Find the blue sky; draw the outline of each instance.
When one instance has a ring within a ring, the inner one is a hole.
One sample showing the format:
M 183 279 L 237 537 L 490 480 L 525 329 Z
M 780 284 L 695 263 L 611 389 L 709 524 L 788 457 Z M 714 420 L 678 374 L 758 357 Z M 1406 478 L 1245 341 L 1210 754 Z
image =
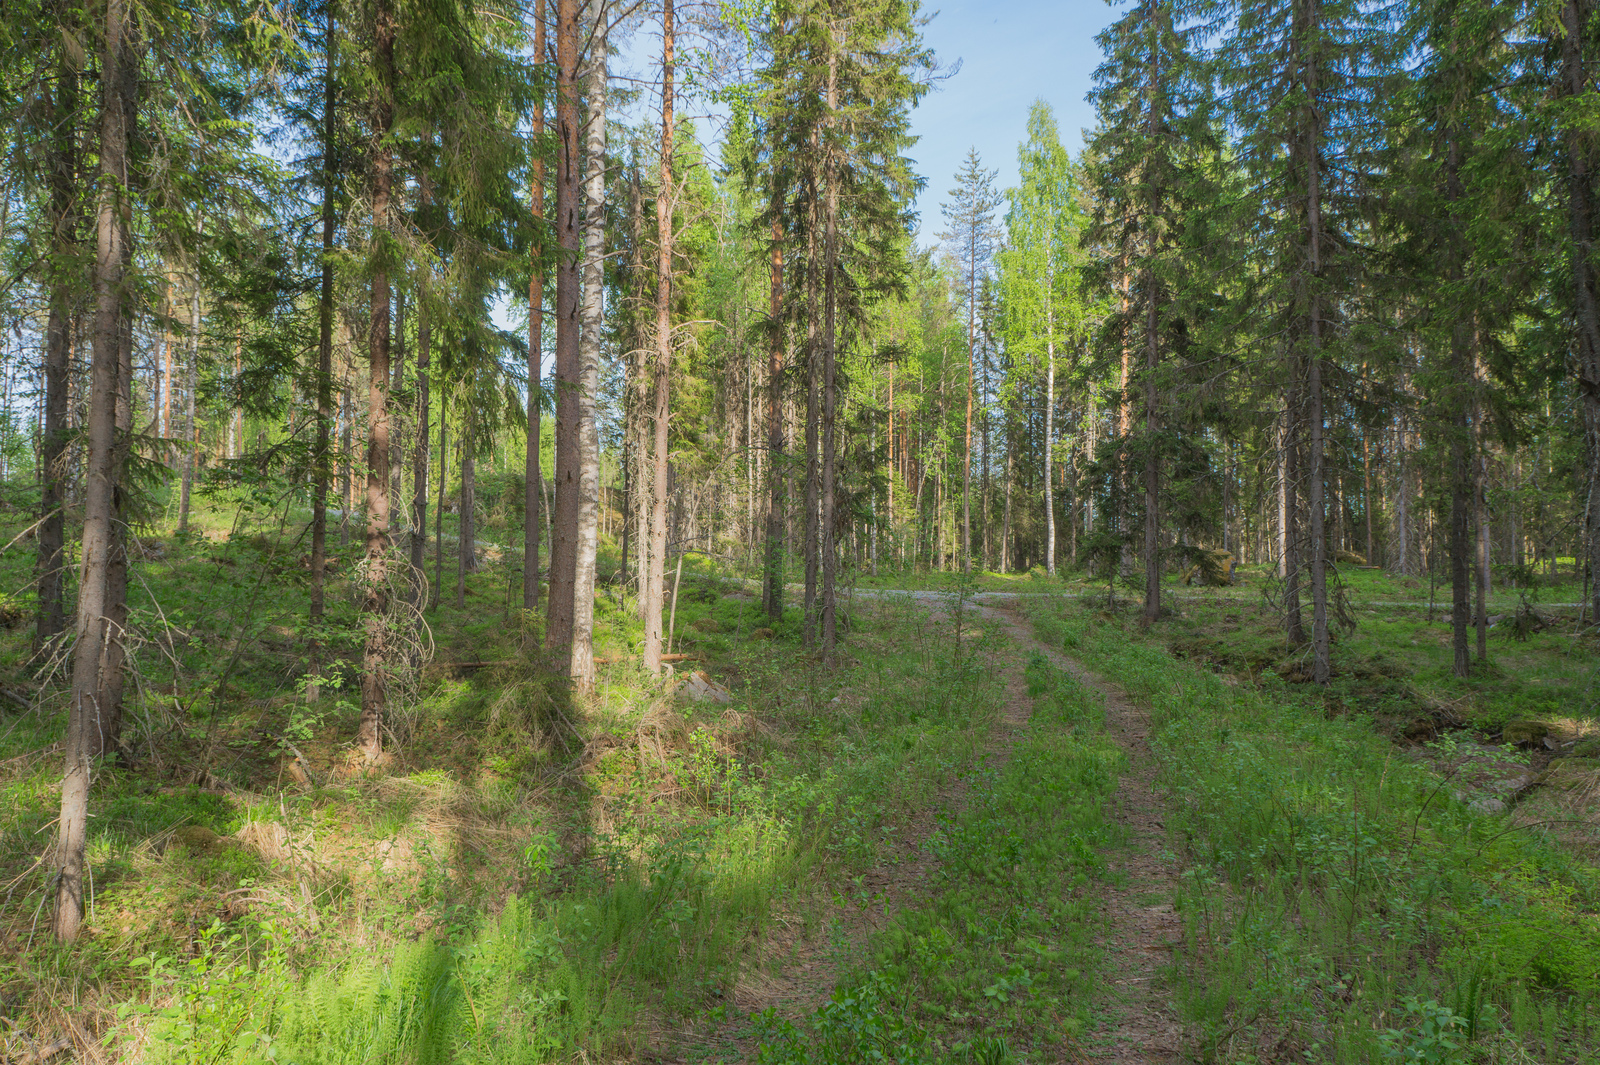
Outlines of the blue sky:
M 976 146 L 987 168 L 999 170 L 999 187 L 1012 187 L 1017 181 L 1017 148 L 1025 136 L 1028 108 L 1039 97 L 1053 106 L 1065 144 L 1075 155 L 1082 143 L 1082 129 L 1093 125 L 1093 110 L 1084 100 L 1101 55 L 1094 36 L 1123 12 L 1099 0 L 946 0 L 924 30 L 924 38 L 946 68 L 961 60 L 960 70 L 925 97 L 912 116 L 912 130 L 922 138 L 909 153 L 928 182 L 919 202 L 922 243 L 931 243 L 944 226 L 939 206 L 953 186 L 955 174 L 970 148 Z

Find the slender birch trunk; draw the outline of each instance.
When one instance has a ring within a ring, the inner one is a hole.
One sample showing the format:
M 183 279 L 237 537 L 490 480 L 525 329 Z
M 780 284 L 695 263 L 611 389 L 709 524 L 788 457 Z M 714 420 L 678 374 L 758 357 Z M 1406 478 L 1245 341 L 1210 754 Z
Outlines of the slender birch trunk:
M 600 511 L 600 460 L 598 430 L 601 345 L 604 307 L 605 198 L 608 3 L 598 0 L 592 37 L 589 73 L 587 128 L 582 328 L 579 349 L 578 433 L 579 463 L 577 542 L 573 595 L 573 632 L 569 673 L 578 692 L 590 691 L 594 686 L 593 626 Z
M 673 210 L 676 196 L 673 165 L 675 149 L 674 85 L 675 63 L 675 6 L 673 0 L 662 0 L 662 92 L 659 173 L 656 206 L 658 259 L 656 272 L 653 447 L 655 467 L 651 479 L 648 579 L 645 594 L 645 636 L 643 659 L 645 668 L 655 676 L 662 672 L 664 590 L 667 549 L 667 521 L 669 473 L 670 383 L 672 352 L 671 297 L 674 247 Z

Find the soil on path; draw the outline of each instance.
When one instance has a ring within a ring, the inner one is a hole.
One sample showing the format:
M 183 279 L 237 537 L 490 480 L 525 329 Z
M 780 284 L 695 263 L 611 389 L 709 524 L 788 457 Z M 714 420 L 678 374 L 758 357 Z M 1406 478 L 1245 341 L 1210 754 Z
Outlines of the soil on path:
M 1127 754 L 1128 762 L 1106 814 L 1108 821 L 1123 828 L 1124 846 L 1107 857 L 1118 883 L 1102 888 L 1103 999 L 1095 1004 L 1102 1023 L 1065 1051 L 1060 1061 L 1160 1065 L 1183 1061 L 1183 1027 L 1171 1003 L 1164 975 L 1181 940 L 1181 924 L 1173 908 L 1179 866 L 1167 846 L 1164 806 L 1155 789 L 1156 762 L 1149 745 L 1149 717 L 1117 687 L 1064 654 L 1037 641 L 1013 599 L 974 603 L 977 614 L 1011 635 L 1015 650 L 1003 657 L 1008 692 L 983 758 L 989 766 L 1002 766 L 1033 711 L 1022 669 L 1029 653 L 1038 652 L 1081 683 L 1103 693 L 1107 731 Z M 789 956 L 779 971 L 743 974 L 733 990 L 732 1003 L 740 1017 L 766 1009 L 798 1022 L 827 1001 L 843 972 L 896 911 L 924 895 L 934 859 L 925 844 L 936 828 L 935 813 L 961 809 L 969 787 L 963 778 L 941 792 L 940 801 L 912 818 L 893 847 L 859 881 L 868 904 L 835 906 L 831 915 L 832 943 L 809 943 L 797 920 L 768 942 L 768 956 Z M 748 1035 L 734 1036 L 725 1029 L 680 1042 L 677 1053 L 646 1060 L 687 1063 L 731 1056 L 755 1061 L 757 1046 Z
M 997 609 L 985 607 L 983 613 L 1002 619 L 1020 647 L 1040 653 L 1083 685 L 1103 693 L 1107 732 L 1127 754 L 1128 764 L 1106 812 L 1107 820 L 1123 829 L 1125 844 L 1107 858 L 1121 883 L 1105 888 L 1102 896 L 1104 939 L 1100 946 L 1107 995 L 1098 1007 L 1103 1024 L 1083 1038 L 1082 1049 L 1084 1060 L 1149 1065 L 1183 1061 L 1184 1029 L 1172 1003 L 1165 976 L 1183 932 L 1173 906 L 1180 866 L 1167 845 L 1164 805 L 1156 790 L 1157 763 L 1150 746 L 1150 718 L 1123 691 L 1068 656 L 1039 642 L 1012 602 Z

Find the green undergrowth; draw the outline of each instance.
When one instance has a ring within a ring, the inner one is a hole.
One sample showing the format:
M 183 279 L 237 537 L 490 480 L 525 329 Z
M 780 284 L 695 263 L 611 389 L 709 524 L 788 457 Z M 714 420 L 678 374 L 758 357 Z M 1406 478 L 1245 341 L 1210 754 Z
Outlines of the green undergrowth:
M 1100 698 L 1035 654 L 1025 672 L 1034 707 L 1029 722 L 1001 764 L 985 766 L 967 780 L 966 800 L 957 811 L 942 812 L 927 847 L 935 861 L 925 897 L 911 900 L 874 939 L 870 958 L 807 1023 L 798 1026 L 769 1012 L 756 1018 L 762 1041 L 759 1060 L 770 1065 L 965 1062 L 1049 1061 L 1093 1028 L 1096 988 L 1097 889 L 1108 881 L 1101 851 L 1116 840 L 1101 811 L 1123 765 L 1122 752 L 1105 736 Z
M 850 614 L 847 664 L 827 669 L 782 633 L 727 655 L 716 673 L 737 692 L 731 706 L 676 705 L 625 666 L 611 669 L 595 701 L 562 711 L 579 717 L 576 754 L 547 733 L 540 757 L 518 757 L 500 728 L 518 712 L 505 673 L 489 684 L 444 680 L 420 702 L 417 743 L 470 727 L 466 703 L 485 715 L 475 775 L 436 758 L 433 768 L 284 795 L 280 810 L 205 796 L 193 817 L 224 833 L 240 823 L 286 823 L 279 860 L 227 839 L 130 856 L 120 906 L 137 884 L 145 911 L 177 906 L 179 890 L 204 897 L 186 937 L 118 940 L 108 920 L 115 890 L 98 899 L 94 935 L 73 954 L 36 941 L 3 977 L 9 985 L 86 998 L 117 1019 L 100 1027 L 104 1044 L 120 1058 L 156 1063 L 541 1062 L 634 1054 L 650 1030 L 720 1015 L 742 970 L 764 966 L 775 922 L 815 924 L 822 901 L 846 890 L 912 816 L 976 764 L 1002 693 L 990 667 L 994 636 L 968 632 L 958 655 L 952 631 L 919 606 L 895 602 Z M 697 621 L 702 647 L 751 605 L 715 595 L 692 607 L 686 595 L 678 621 Z M 316 837 L 317 861 L 297 861 L 293 851 Z M 236 911 L 218 907 L 219 895 L 254 901 Z M 130 839 L 158 827 L 129 825 Z M 343 844 L 356 858 L 336 865 Z
M 1600 877 L 1533 826 L 1479 814 L 1454 798 L 1447 779 L 1400 751 L 1363 716 L 1333 715 L 1308 698 L 1226 684 L 1214 673 L 1172 658 L 1158 642 L 1103 614 L 1055 605 L 1034 608 L 1038 634 L 1115 680 L 1152 711 L 1163 784 L 1171 791 L 1171 821 L 1191 863 L 1177 902 L 1186 924 L 1188 955 L 1180 970 L 1179 1004 L 1195 1030 L 1199 1054 L 1206 1061 L 1306 1060 L 1344 1062 L 1595 1061 L 1600 1007 Z

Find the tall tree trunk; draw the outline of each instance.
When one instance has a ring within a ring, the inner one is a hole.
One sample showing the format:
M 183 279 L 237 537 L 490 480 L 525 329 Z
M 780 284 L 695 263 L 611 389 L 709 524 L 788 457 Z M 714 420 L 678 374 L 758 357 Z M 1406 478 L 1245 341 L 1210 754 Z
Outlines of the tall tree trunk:
M 1471 577 L 1471 546 L 1470 527 L 1473 493 L 1470 420 L 1467 403 L 1461 393 L 1464 379 L 1457 375 L 1452 386 L 1453 396 L 1450 430 L 1450 511 L 1448 538 L 1452 601 L 1452 643 L 1454 676 L 1464 678 L 1470 675 Z M 1470 366 L 1469 341 L 1466 322 L 1457 321 L 1452 331 L 1452 363 L 1458 374 L 1465 374 Z
M 1487 661 L 1488 602 L 1491 589 L 1491 554 L 1490 531 L 1486 502 L 1488 464 L 1482 422 L 1482 410 L 1475 399 L 1473 417 L 1476 457 L 1473 490 L 1474 519 L 1477 527 L 1476 590 L 1476 651 L 1479 662 Z
M 48 179 L 50 191 L 51 255 L 48 268 L 49 305 L 44 362 L 45 391 L 40 453 L 42 491 L 37 563 L 37 609 L 35 645 L 38 650 L 64 629 L 66 464 L 69 441 L 68 396 L 72 357 L 71 322 L 73 296 L 77 288 L 73 261 L 78 232 L 78 164 L 76 135 L 80 102 L 77 70 L 64 47 L 60 47 L 52 120 Z
M 656 205 L 658 259 L 656 264 L 653 450 L 655 466 L 651 481 L 648 580 L 645 596 L 645 639 L 643 655 L 644 667 L 655 676 L 661 672 L 666 554 L 669 465 L 670 372 L 672 353 L 671 297 L 674 247 L 673 210 L 676 196 L 673 165 L 675 148 L 674 106 L 675 44 L 675 6 L 673 0 L 662 0 L 662 96 L 659 183 Z
M 171 418 L 173 391 L 176 379 L 176 357 L 174 352 L 171 322 L 176 319 L 177 309 L 175 299 L 177 292 L 176 276 L 169 274 L 166 284 L 166 299 L 169 321 L 165 331 L 164 385 L 161 398 L 159 431 L 157 435 L 167 441 L 173 437 Z M 170 449 L 162 447 L 162 463 L 167 465 Z
M 123 489 L 133 436 L 132 380 L 133 309 L 129 298 L 124 295 L 118 325 L 118 356 L 115 447 L 113 454 L 113 501 L 112 528 L 113 546 L 107 564 L 105 613 L 108 635 L 102 658 L 98 701 L 102 725 L 92 735 L 90 758 L 99 758 L 121 748 L 122 703 L 128 614 L 127 601 L 128 572 L 126 495 Z M 131 224 L 131 203 L 125 199 L 122 205 L 124 241 L 122 277 L 128 277 L 132 269 Z M 133 139 L 136 130 L 135 85 L 130 85 L 123 95 L 129 141 Z M 121 74 L 132 80 L 136 75 L 131 43 Z
M 448 443 L 447 436 L 448 410 L 448 392 L 446 382 L 442 380 L 439 408 L 439 479 L 435 512 L 435 572 L 430 606 L 436 608 L 442 600 L 442 572 L 444 549 L 442 533 L 444 512 L 446 508 Z
M 108 0 L 104 12 L 104 50 L 99 147 L 100 176 L 93 283 L 95 310 L 81 563 L 63 784 L 54 856 L 57 868 L 53 932 L 64 942 L 76 941 L 83 917 L 91 753 L 104 747 L 104 708 L 100 703 L 107 643 L 117 638 L 107 617 L 108 573 L 116 542 L 114 528 L 117 396 L 128 233 L 124 229 L 123 204 L 129 193 L 129 110 L 138 82 L 131 61 L 125 0 Z
M 807 254 L 805 267 L 807 303 L 806 381 L 807 385 L 805 438 L 806 446 L 806 468 L 804 530 L 805 571 L 803 645 L 808 650 L 815 649 L 818 632 L 818 594 L 821 536 L 819 517 L 819 411 L 818 394 L 821 363 L 819 348 L 819 288 L 817 275 L 819 259 L 816 241 L 816 186 L 814 179 L 808 182 L 807 212 L 810 217 L 807 227 Z
M 529 611 L 537 610 L 539 598 L 540 526 L 540 483 L 542 475 L 541 398 L 544 275 L 541 261 L 546 249 L 539 247 L 530 253 L 532 265 L 528 291 L 529 324 L 527 370 L 527 432 L 525 456 L 523 609 Z M 529 207 L 536 217 L 542 217 L 545 210 L 544 161 L 541 155 L 533 160 Z M 545 0 L 536 0 L 534 8 L 534 55 L 539 63 L 545 62 L 546 41 Z M 531 135 L 534 140 L 542 139 L 545 129 L 544 107 L 541 102 L 533 112 Z
M 1157 372 L 1160 360 L 1158 283 L 1153 273 L 1147 271 L 1145 276 L 1146 302 L 1146 347 L 1144 391 L 1146 440 L 1144 469 L 1145 521 L 1143 550 L 1145 573 L 1145 591 L 1142 618 L 1145 627 L 1159 619 L 1161 604 L 1159 537 L 1160 520 L 1159 499 L 1160 473 L 1160 450 L 1157 445 L 1158 413 Z M 1159 214 L 1159 204 L 1151 214 Z
M 1326 512 L 1324 497 L 1324 403 L 1322 373 L 1323 344 L 1322 243 L 1320 128 L 1315 103 L 1306 110 L 1307 142 L 1304 161 L 1307 175 L 1308 266 L 1310 275 L 1309 328 L 1310 353 L 1307 380 L 1307 398 L 1309 429 L 1309 517 L 1311 544 L 1311 587 L 1313 611 L 1313 681 L 1325 686 L 1331 677 L 1331 640 L 1328 618 Z M 1307 63 L 1306 96 L 1311 101 L 1319 100 L 1315 60 Z M 1310 32 L 1317 33 L 1317 0 L 1309 0 Z
M 322 127 L 321 249 L 322 255 L 318 310 L 318 354 L 315 378 L 317 431 L 315 437 L 310 570 L 310 597 L 309 616 L 312 623 L 313 656 L 312 673 L 319 672 L 321 650 L 316 631 L 325 613 L 326 536 L 326 502 L 332 478 L 331 442 L 333 425 L 332 367 L 334 308 L 334 240 L 336 229 L 336 181 L 334 166 L 336 146 L 335 73 L 337 38 L 334 4 L 329 0 L 325 5 L 325 58 Z M 306 691 L 309 699 L 317 696 L 314 686 Z
M 403 438 L 406 307 L 405 290 L 395 292 L 395 304 L 392 369 L 390 387 L 391 409 L 389 461 L 391 511 L 404 519 L 405 513 L 403 494 Z
M 787 330 L 783 317 L 783 234 L 778 215 L 782 197 L 774 186 L 771 207 L 773 217 L 770 248 L 769 347 L 767 414 L 767 457 L 768 495 L 763 600 L 768 619 L 775 625 L 781 618 L 783 607 L 783 569 L 785 496 L 784 487 L 788 464 L 785 460 L 782 412 L 782 388 Z
M 190 336 L 185 385 L 185 417 L 184 438 L 185 446 L 180 495 L 180 512 L 177 530 L 180 535 L 187 532 L 189 519 L 193 478 L 197 451 L 196 408 L 197 371 L 201 316 L 200 309 L 201 301 L 199 277 L 197 272 L 193 279 L 190 308 Z
M 1053 334 L 1053 305 L 1049 296 L 1047 283 L 1047 355 L 1043 453 L 1042 457 L 1045 519 L 1045 556 L 1047 573 L 1054 577 L 1056 570 L 1056 526 L 1052 468 L 1054 431 L 1055 386 L 1055 350 Z
M 382 752 L 382 728 L 387 696 L 388 644 L 389 464 L 389 426 L 388 394 L 390 381 L 391 305 L 387 239 L 389 234 L 393 157 L 391 148 L 385 143 L 393 122 L 395 75 L 394 50 L 397 26 L 390 0 L 376 0 L 375 24 L 376 94 L 374 119 L 380 141 L 372 171 L 372 205 L 376 263 L 372 280 L 369 362 L 368 456 L 363 609 L 365 635 L 362 668 L 361 716 L 356 739 L 368 760 L 376 760 Z
M 604 319 L 605 193 L 608 56 L 607 51 L 609 7 L 605 0 L 598 0 L 594 17 L 589 72 L 587 127 L 583 299 L 578 402 L 579 492 L 577 551 L 574 582 L 573 636 L 569 673 L 577 690 L 586 692 L 594 687 L 593 625 L 600 514 L 600 456 L 598 430 L 601 348 Z
M 425 587 L 425 554 L 428 542 L 427 521 L 427 504 L 430 457 L 430 389 L 431 329 L 427 287 L 423 286 L 417 294 L 417 434 L 414 447 L 413 463 L 412 534 L 409 546 L 409 559 L 411 578 L 409 594 L 411 604 L 419 609 L 427 604 L 422 594 Z
M 1113 434 L 1117 446 L 1116 467 L 1116 504 L 1115 517 L 1118 534 L 1121 540 L 1117 575 L 1125 579 L 1131 574 L 1131 534 L 1129 512 L 1128 464 L 1129 456 L 1126 441 L 1131 432 L 1132 416 L 1131 384 L 1133 360 L 1130 322 L 1132 309 L 1131 276 L 1127 271 L 1125 251 L 1122 267 L 1121 282 L 1122 324 L 1120 328 L 1121 368 L 1119 382 L 1119 399 L 1113 415 L 1115 420 Z
M 1011 572 L 1016 564 L 1012 549 L 1012 514 L 1014 479 L 1014 459 L 1015 449 L 1008 444 L 1006 451 L 1004 509 L 1001 543 L 1001 572 Z
M 465 609 L 466 575 L 476 571 L 475 534 L 475 453 L 477 445 L 476 430 L 476 412 L 469 392 L 464 424 L 461 429 L 459 446 L 461 453 L 459 465 L 461 483 L 459 495 L 456 605 L 458 610 Z
M 1585 552 L 1592 577 L 1590 584 L 1590 617 L 1600 620 L 1600 414 L 1600 281 L 1596 275 L 1594 240 L 1593 136 L 1586 123 L 1572 122 L 1565 131 L 1568 166 L 1569 222 L 1579 388 L 1585 419 L 1589 479 Z M 1561 33 L 1562 74 L 1559 90 L 1561 95 L 1575 100 L 1593 92 L 1583 41 L 1593 15 L 1593 0 L 1567 0 L 1562 8 Z
M 557 0 L 557 177 L 555 229 L 562 254 L 556 270 L 555 404 L 556 410 L 554 493 L 546 634 L 546 647 L 563 670 L 569 670 L 574 632 L 574 597 L 578 558 L 580 454 L 579 402 L 580 374 L 579 333 L 579 174 L 582 152 L 578 100 L 579 29 L 577 0 Z
M 1302 571 L 1299 489 L 1301 462 L 1301 433 L 1304 420 L 1298 378 L 1302 372 L 1299 359 L 1291 357 L 1290 376 L 1285 405 L 1285 422 L 1282 446 L 1282 482 L 1280 486 L 1280 511 L 1281 563 L 1284 581 L 1283 604 L 1287 642 L 1292 647 L 1302 647 L 1307 641 L 1303 622 L 1300 586 Z
M 831 660 L 837 644 L 837 608 L 836 593 L 838 554 L 836 539 L 836 422 L 838 399 L 836 344 L 837 335 L 836 278 L 838 267 L 838 197 L 834 138 L 832 134 L 838 108 L 837 73 L 839 43 L 837 29 L 830 29 L 828 71 L 826 89 L 827 123 L 830 133 L 825 149 L 823 169 L 825 183 L 823 365 L 822 369 L 821 506 L 822 603 L 821 608 L 822 651 L 825 660 Z
M 976 223 L 974 231 L 970 243 L 968 265 L 969 271 L 967 296 L 968 310 L 967 336 L 968 346 L 964 440 L 962 502 L 962 572 L 971 574 L 971 532 L 970 509 L 975 371 L 976 339 L 976 302 L 977 298 L 976 279 Z

